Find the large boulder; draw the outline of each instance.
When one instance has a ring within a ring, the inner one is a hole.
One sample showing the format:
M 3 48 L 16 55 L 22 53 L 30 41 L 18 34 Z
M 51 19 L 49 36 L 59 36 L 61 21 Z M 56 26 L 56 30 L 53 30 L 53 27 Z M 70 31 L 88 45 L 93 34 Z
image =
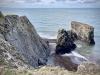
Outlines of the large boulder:
M 82 23 L 74 21 L 72 21 L 71 24 L 72 29 L 71 30 L 71 37 L 75 39 L 75 38 L 84 42 L 89 45 L 94 45 L 95 44 L 94 39 L 94 28 L 91 26 L 87 24 Z
M 76 48 L 76 46 L 71 39 L 70 39 L 68 34 L 66 30 L 62 29 L 58 31 L 57 40 L 57 44 L 55 52 L 57 54 L 62 54 L 69 53 Z
M 0 32 L 1 38 L 9 42 L 10 42 L 11 46 L 12 44 L 20 54 L 22 56 L 27 60 L 29 64 L 35 68 L 36 68 L 41 65 L 46 65 L 47 59 L 47 58 L 49 55 L 49 49 L 48 45 L 49 47 L 48 43 L 45 42 L 37 33 L 34 27 L 31 23 L 26 16 L 22 16 L 20 17 L 17 15 L 8 15 L 4 17 L 5 19 L 5 23 L 4 21 L 1 25 L 0 23 L 0 29 L 1 27 Z

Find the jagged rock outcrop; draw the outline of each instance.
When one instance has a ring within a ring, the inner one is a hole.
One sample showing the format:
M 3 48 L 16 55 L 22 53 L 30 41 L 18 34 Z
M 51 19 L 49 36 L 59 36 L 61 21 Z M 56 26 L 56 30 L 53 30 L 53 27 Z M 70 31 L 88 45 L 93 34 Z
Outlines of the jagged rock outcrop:
M 94 45 L 95 44 L 94 39 L 94 28 L 92 26 L 78 22 L 74 21 L 73 22 L 72 20 L 71 25 L 72 28 L 70 32 L 72 40 L 73 39 L 77 39 L 82 41 L 89 45 Z
M 31 67 L 29 66 L 27 61 L 23 58 L 22 58 L 18 52 L 14 47 L 10 45 L 11 44 L 6 41 L 0 38 L 0 66 L 6 65 L 7 67 L 7 65 L 11 67 L 17 68 L 18 67 L 23 68 L 27 68 L 27 69 Z
M 49 57 L 49 52 L 48 48 L 49 49 L 48 45 L 37 33 L 34 27 L 30 22 L 26 16 L 22 16 L 20 17 L 17 15 L 8 15 L 4 17 L 5 21 L 0 24 L 0 37 L 9 42 L 10 42 L 11 45 L 14 46 L 19 53 L 21 55 L 27 60 L 29 64 L 36 68 L 37 67 L 41 65 L 46 65 L 47 59 L 48 55 Z M 1 12 L 0 15 L 2 16 Z
M 77 73 L 81 75 L 100 75 L 100 65 L 98 65 L 94 63 L 89 63 L 85 62 L 81 64 L 78 66 L 78 68 Z
M 58 31 L 57 40 L 57 44 L 55 52 L 57 54 L 62 54 L 69 53 L 76 48 L 76 46 L 71 39 L 70 39 L 68 34 L 66 30 L 63 29 Z

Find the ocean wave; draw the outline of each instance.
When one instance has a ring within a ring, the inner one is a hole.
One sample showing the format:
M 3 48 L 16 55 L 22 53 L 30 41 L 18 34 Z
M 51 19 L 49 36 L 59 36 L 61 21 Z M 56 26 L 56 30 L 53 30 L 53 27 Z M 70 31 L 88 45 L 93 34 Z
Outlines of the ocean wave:
M 54 39 L 58 38 L 57 37 L 57 35 L 53 35 L 42 33 L 39 32 L 38 34 L 43 38 Z
M 77 48 L 81 48 L 82 46 L 83 45 L 77 44 L 76 43 Z
M 81 55 L 73 51 L 70 53 L 68 53 L 61 55 L 65 57 L 68 56 L 66 57 L 70 57 L 70 58 L 73 63 L 80 64 L 80 63 L 88 61 L 88 59 Z

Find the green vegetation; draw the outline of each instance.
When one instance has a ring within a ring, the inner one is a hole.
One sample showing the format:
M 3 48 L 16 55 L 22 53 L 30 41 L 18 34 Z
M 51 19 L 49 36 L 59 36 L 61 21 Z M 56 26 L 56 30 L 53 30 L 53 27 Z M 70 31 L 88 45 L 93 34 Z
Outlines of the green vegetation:
M 59 67 L 51 67 L 45 66 L 43 67 L 39 68 L 41 69 L 35 70 L 33 71 L 33 75 L 78 75 L 76 73 L 69 71 Z
M 0 75 L 32 75 L 32 73 L 28 70 L 18 68 L 16 69 L 8 68 L 1 66 L 0 67 Z
M 7 68 L 3 66 L 1 66 L 0 69 L 0 74 L 3 75 L 67 75 L 65 74 L 70 75 L 78 75 L 76 73 L 70 72 L 61 68 L 57 67 L 48 67 L 44 66 L 46 67 L 41 67 L 40 69 L 36 69 L 30 70 L 18 68 L 14 69 L 15 68 L 11 69 L 13 68 Z
M 0 54 L 0 67 L 2 65 L 6 65 L 6 63 L 4 61 L 2 56 Z
M 4 19 L 0 18 L 0 23 L 4 22 Z
M 9 68 L 2 66 L 0 66 L 0 75 L 100 75 L 100 68 L 92 68 L 95 70 L 90 69 L 89 71 L 89 68 L 86 72 L 84 68 L 83 70 L 81 69 L 83 71 L 74 72 L 66 70 L 62 69 L 64 68 L 56 67 L 45 67 L 47 66 L 42 67 L 39 69 L 30 69 L 32 70 L 18 68 L 10 68 L 9 66 Z M 91 72 L 91 70 L 92 70 L 92 71 Z M 95 72 L 94 73 L 94 71 L 95 71 Z

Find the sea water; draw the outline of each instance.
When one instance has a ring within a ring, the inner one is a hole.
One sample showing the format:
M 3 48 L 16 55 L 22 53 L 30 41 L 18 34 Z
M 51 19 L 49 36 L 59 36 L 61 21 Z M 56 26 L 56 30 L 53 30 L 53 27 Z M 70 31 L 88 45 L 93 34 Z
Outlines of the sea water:
M 11 14 L 18 14 L 19 16 L 26 15 L 31 22 L 33 24 L 37 31 L 40 36 L 46 38 L 52 39 L 56 39 L 58 30 L 60 29 L 64 29 L 69 30 L 71 29 L 71 21 L 76 21 L 88 24 L 94 27 L 94 35 L 95 45 L 91 46 L 87 46 L 87 45 L 79 41 L 75 41 L 75 42 L 77 46 L 76 50 L 75 51 L 80 54 L 86 57 L 92 61 L 94 62 L 95 61 L 99 63 L 100 63 L 100 9 L 94 8 L 88 9 L 90 8 L 84 9 L 86 8 L 81 9 L 77 8 L 74 9 L 70 8 L 72 9 L 64 8 L 53 8 L 55 9 L 49 8 L 44 8 L 46 9 L 40 8 L 0 8 L 0 11 L 2 11 L 4 15 Z

